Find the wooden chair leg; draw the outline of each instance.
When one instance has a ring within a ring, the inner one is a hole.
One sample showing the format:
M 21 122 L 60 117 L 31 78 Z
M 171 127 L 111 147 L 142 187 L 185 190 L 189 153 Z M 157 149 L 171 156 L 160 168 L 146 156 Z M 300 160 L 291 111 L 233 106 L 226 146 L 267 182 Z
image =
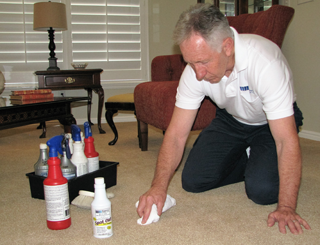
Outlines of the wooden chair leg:
M 117 142 L 118 138 L 118 133 L 115 125 L 113 119 L 113 115 L 119 111 L 117 110 L 107 109 L 105 114 L 106 120 L 108 124 L 112 130 L 115 136 L 113 140 L 108 143 L 109 145 L 113 145 Z
M 137 122 L 137 131 L 138 135 L 137 135 L 139 143 L 139 148 L 141 148 L 140 132 L 140 129 L 139 120 L 136 118 Z M 134 109 L 134 113 L 135 117 L 136 117 L 136 113 Z
M 148 149 L 148 124 L 144 123 L 145 122 L 138 121 L 138 130 L 139 142 L 139 146 L 141 149 L 141 151 L 147 151 Z

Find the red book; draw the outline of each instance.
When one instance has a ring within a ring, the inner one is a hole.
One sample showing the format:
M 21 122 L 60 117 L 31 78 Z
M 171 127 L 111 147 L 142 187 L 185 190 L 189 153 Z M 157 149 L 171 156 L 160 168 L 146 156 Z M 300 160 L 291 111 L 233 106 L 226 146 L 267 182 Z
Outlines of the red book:
M 23 100 L 25 101 L 19 100 L 10 100 L 11 104 L 14 105 L 21 105 L 26 104 L 39 103 L 44 102 L 51 101 L 55 100 L 52 98 L 49 98 L 45 99 L 41 99 L 31 100 L 33 99 L 29 100 Z
M 26 90 L 12 91 L 12 95 L 17 95 L 32 94 L 48 94 L 52 93 L 52 90 L 50 89 L 40 89 L 36 90 Z
M 47 93 L 45 94 L 30 94 L 14 95 L 10 95 L 10 99 L 13 100 L 23 100 L 21 101 L 28 100 L 45 99 L 46 99 L 55 97 L 53 93 Z

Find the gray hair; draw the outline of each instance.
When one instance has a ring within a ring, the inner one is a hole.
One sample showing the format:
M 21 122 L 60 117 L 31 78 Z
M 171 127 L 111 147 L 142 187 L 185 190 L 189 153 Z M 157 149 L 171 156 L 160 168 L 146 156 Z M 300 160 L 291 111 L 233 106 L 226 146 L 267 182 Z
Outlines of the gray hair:
M 200 34 L 206 41 L 210 47 L 219 52 L 221 52 L 222 42 L 228 37 L 234 38 L 233 33 L 229 25 L 227 18 L 222 14 L 218 8 L 213 5 L 209 4 L 196 4 L 195 6 L 191 6 L 189 10 L 184 11 L 180 16 L 174 30 L 173 39 L 175 43 L 179 45 L 186 40 L 194 33 Z

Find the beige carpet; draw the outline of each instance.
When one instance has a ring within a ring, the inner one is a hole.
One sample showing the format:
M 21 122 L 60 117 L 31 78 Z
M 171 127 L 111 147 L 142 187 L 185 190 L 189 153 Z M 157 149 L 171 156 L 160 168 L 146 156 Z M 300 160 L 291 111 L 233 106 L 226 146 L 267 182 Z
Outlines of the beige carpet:
M 0 168 L 0 218 L 1 222 L 0 231 L 0 244 L 273 244 L 319 244 L 320 240 L 320 170 L 320 142 L 301 139 L 303 158 L 303 178 L 298 203 L 298 213 L 310 223 L 312 231 L 305 231 L 303 235 L 281 234 L 276 226 L 268 229 L 266 222 L 268 214 L 275 209 L 275 205 L 265 206 L 256 205 L 246 197 L 243 182 L 198 194 L 187 193 L 182 189 L 180 180 L 183 162 L 175 175 L 170 185 L 169 192 L 177 201 L 177 205 L 162 215 L 159 222 L 146 226 L 140 226 L 136 223 L 138 216 L 135 210 L 135 203 L 141 194 L 147 190 L 152 179 L 157 155 L 162 139 L 162 132 L 153 128 L 149 128 L 149 151 L 141 152 L 138 146 L 136 123 L 117 123 L 120 138 L 115 146 L 109 146 L 107 143 L 114 138 L 107 124 L 103 124 L 103 128 L 108 132 L 104 135 L 98 134 L 97 126 L 92 126 L 96 149 L 100 154 L 100 160 L 119 161 L 117 185 L 109 189 L 115 194 L 115 198 L 111 199 L 113 220 L 114 235 L 110 238 L 100 240 L 92 236 L 91 212 L 71 205 L 71 213 L 72 225 L 67 230 L 55 231 L 49 230 L 46 226 L 46 218 L 45 201 L 31 198 L 28 179 L 25 174 L 33 171 L 33 165 L 37 160 L 39 152 L 39 143 L 44 143 L 50 138 L 63 132 L 58 122 L 48 122 L 47 139 L 39 139 L 40 130 L 36 130 L 36 125 L 32 125 L 0 131 L 0 147 L 1 151 Z M 191 133 L 186 150 L 187 155 L 198 133 Z

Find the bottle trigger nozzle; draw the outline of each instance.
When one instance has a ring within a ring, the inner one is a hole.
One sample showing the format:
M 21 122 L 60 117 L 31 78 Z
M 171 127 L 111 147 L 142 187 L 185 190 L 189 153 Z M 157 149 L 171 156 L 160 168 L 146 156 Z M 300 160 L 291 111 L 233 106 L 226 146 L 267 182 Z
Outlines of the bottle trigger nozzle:
M 64 154 L 62 152 L 62 145 L 63 137 L 62 135 L 58 135 L 53 137 L 47 141 L 47 144 L 49 148 L 49 157 L 57 157 L 58 155 L 58 151 L 60 154 Z
M 84 123 L 85 138 L 87 139 L 88 137 L 92 137 L 92 132 L 90 124 L 87 122 Z
M 81 142 L 81 138 L 80 134 L 81 130 L 78 125 L 74 124 L 72 124 L 71 127 L 72 135 L 72 139 L 76 142 Z

